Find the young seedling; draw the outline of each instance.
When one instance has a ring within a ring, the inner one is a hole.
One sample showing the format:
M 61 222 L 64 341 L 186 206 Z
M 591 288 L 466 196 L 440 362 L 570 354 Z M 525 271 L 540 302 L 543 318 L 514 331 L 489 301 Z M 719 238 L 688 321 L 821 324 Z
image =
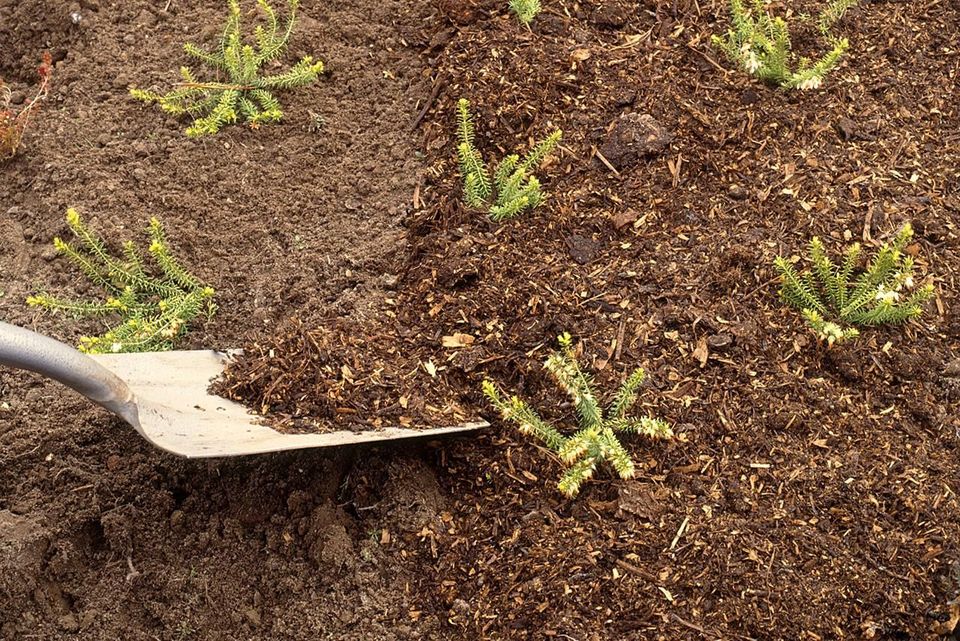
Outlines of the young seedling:
M 539 143 L 522 159 L 516 154 L 509 155 L 499 164 L 492 178 L 482 157 L 475 145 L 475 132 L 468 100 L 461 98 L 457 104 L 458 146 L 457 151 L 464 188 L 464 201 L 471 207 L 488 210 L 492 220 L 499 221 L 511 218 L 526 210 L 536 208 L 544 199 L 539 181 L 531 172 L 537 168 L 562 139 L 562 132 L 558 130 Z
M 541 10 L 541 4 L 540 0 L 510 0 L 509 7 L 521 24 L 527 27 Z
M 786 88 L 813 89 L 820 87 L 826 75 L 836 67 L 849 46 L 847 39 L 829 36 L 830 27 L 842 17 L 844 11 L 855 3 L 848 0 L 832 0 L 822 13 L 818 23 L 825 36 L 830 42 L 831 49 L 816 62 L 800 57 L 796 70 L 792 68 L 793 57 L 788 26 L 784 18 L 772 16 L 768 11 L 763 0 L 734 0 L 730 0 L 732 28 L 722 37 L 713 35 L 712 41 L 730 60 L 748 73 L 766 82 Z M 748 1 L 753 5 L 748 9 L 746 5 Z
M 47 96 L 49 84 L 52 72 L 52 58 L 48 52 L 42 55 L 42 61 L 37 71 L 40 77 L 40 83 L 36 95 L 22 108 L 18 111 L 14 111 L 10 105 L 12 93 L 9 87 L 0 80 L 0 161 L 7 160 L 13 157 L 19 148 L 26 128 L 31 118 L 37 110 L 42 100 Z
M 860 0 L 831 0 L 821 13 L 818 19 L 818 28 L 822 35 L 827 38 L 831 38 L 832 30 L 836 23 L 840 21 L 847 10 L 857 5 Z
M 914 289 L 913 258 L 903 252 L 914 232 L 909 222 L 898 232 L 892 243 L 884 244 L 864 271 L 855 277 L 861 254 L 860 244 L 854 244 L 845 251 L 841 264 L 837 265 L 828 256 L 820 239 L 815 237 L 810 241 L 809 253 L 813 269 L 800 274 L 784 257 L 777 257 L 773 263 L 782 280 L 780 295 L 785 302 L 800 310 L 819 339 L 827 341 L 828 346 L 859 336 L 859 330 L 853 325 L 870 326 L 902 322 L 921 315 L 923 304 L 934 295 L 934 287 L 929 283 Z
M 134 98 L 150 103 L 157 103 L 163 111 L 176 115 L 189 115 L 195 119 L 185 133 L 191 137 L 216 134 L 223 126 L 237 122 L 240 117 L 253 128 L 258 128 L 260 124 L 279 121 L 283 115 L 280 104 L 271 92 L 303 86 L 314 82 L 324 69 L 323 63 L 307 55 L 286 72 L 273 75 L 260 75 L 263 65 L 277 59 L 285 50 L 293 29 L 299 0 L 288 0 L 289 12 L 284 28 L 280 29 L 276 12 L 266 0 L 256 0 L 266 17 L 266 26 L 257 26 L 254 31 L 254 44 L 245 44 L 241 29 L 241 13 L 239 0 L 228 0 L 229 14 L 219 47 L 214 52 L 208 52 L 193 44 L 186 44 L 184 48 L 187 53 L 217 72 L 218 80 L 199 82 L 187 66 L 180 69 L 182 80 L 173 91 L 165 94 L 134 88 L 129 91 Z M 220 73 L 228 76 L 226 81 L 219 80 Z
M 123 257 L 111 256 L 103 241 L 92 233 L 74 209 L 67 209 L 66 222 L 80 244 L 76 245 L 54 238 L 55 248 L 81 271 L 87 278 L 108 292 L 104 302 L 75 301 L 58 298 L 43 293 L 27 298 L 28 305 L 55 311 L 64 311 L 79 317 L 119 315 L 120 321 L 101 336 L 81 337 L 78 349 L 91 353 L 143 352 L 172 349 L 175 339 L 185 333 L 190 322 L 203 313 L 210 318 L 217 309 L 212 300 L 215 290 L 204 285 L 186 271 L 170 253 L 161 224 L 155 217 L 151 219 L 148 231 L 150 243 L 148 250 L 158 268 L 152 273 L 148 272 L 141 255 L 132 242 L 123 243 Z
M 664 420 L 649 417 L 631 418 L 626 415 L 636 402 L 638 390 L 645 377 L 643 368 L 636 369 L 621 386 L 605 415 L 592 389 L 592 381 L 580 368 L 575 356 L 570 335 L 564 332 L 559 338 L 560 350 L 549 357 L 543 366 L 573 401 L 579 420 L 579 430 L 568 436 L 544 421 L 533 408 L 516 396 L 504 401 L 495 385 L 487 379 L 482 384 L 483 392 L 504 419 L 517 425 L 521 433 L 533 436 L 555 451 L 567 467 L 558 484 L 560 491 L 571 497 L 577 496 L 582 484 L 592 477 L 600 463 L 608 462 L 620 477 L 625 479 L 633 477 L 635 469 L 632 459 L 618 439 L 617 434 L 639 434 L 658 439 L 672 438 L 673 432 Z

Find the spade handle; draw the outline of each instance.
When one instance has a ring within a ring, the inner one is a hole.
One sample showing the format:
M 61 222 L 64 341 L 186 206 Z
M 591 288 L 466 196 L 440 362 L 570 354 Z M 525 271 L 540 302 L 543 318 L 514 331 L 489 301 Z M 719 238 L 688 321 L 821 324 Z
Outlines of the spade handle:
M 19 369 L 32 371 L 69 387 L 135 426 L 139 424 L 134 396 L 125 382 L 97 362 L 70 346 L 27 329 L 0 322 L 0 364 Z

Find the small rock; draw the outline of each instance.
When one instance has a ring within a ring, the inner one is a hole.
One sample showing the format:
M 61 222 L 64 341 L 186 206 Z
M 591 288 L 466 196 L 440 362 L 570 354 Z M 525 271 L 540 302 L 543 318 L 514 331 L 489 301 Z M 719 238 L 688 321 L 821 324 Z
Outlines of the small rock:
M 440 0 L 439 5 L 441 13 L 452 22 L 460 26 L 468 25 L 476 21 L 480 16 L 480 11 L 475 3 L 464 2 L 461 0 Z
M 629 209 L 613 215 L 611 219 L 615 229 L 619 230 L 626 226 L 635 222 L 639 217 L 639 212 L 633 209 Z
M 75 632 L 79 631 L 80 627 L 76 617 L 73 613 L 69 613 L 58 617 L 57 622 L 58 627 L 63 630 L 69 632 Z
M 706 340 L 708 347 L 712 350 L 722 351 L 733 345 L 734 341 L 734 336 L 729 333 L 723 332 L 708 337 Z
M 96 139 L 96 143 L 101 147 L 105 147 L 111 142 L 112 138 L 109 133 L 104 133 L 99 135 Z
M 132 172 L 132 176 L 139 182 L 144 182 L 147 178 L 147 172 L 141 167 L 136 167 Z
M 454 600 L 450 611 L 455 614 L 465 618 L 469 617 L 472 613 L 472 609 L 467 601 L 458 598 Z
M 156 16 L 145 9 L 140 12 L 134 23 L 150 28 L 155 26 L 157 22 Z
M 842 138 L 847 141 L 854 140 L 860 136 L 859 126 L 851 119 L 846 117 L 841 117 L 835 125 Z
M 185 517 L 182 510 L 174 510 L 170 516 L 169 520 L 171 529 L 176 529 L 180 527 L 183 523 Z
M 737 184 L 731 184 L 728 188 L 728 194 L 732 199 L 737 200 L 743 200 L 747 199 L 749 195 L 746 189 L 741 186 Z
M 261 616 L 259 612 L 255 609 L 250 608 L 244 611 L 243 615 L 246 620 L 254 627 L 259 627 L 261 623 Z
M 955 359 L 947 364 L 946 365 L 943 370 L 943 376 L 947 378 L 960 378 L 960 359 Z
M 742 93 L 740 98 L 742 104 L 747 105 L 751 105 L 756 104 L 760 102 L 760 96 L 757 92 L 752 89 L 747 89 Z
M 392 274 L 383 274 L 381 277 L 381 282 L 383 286 L 387 289 L 395 289 L 399 281 L 399 276 Z
M 627 88 L 623 88 L 614 95 L 614 107 L 619 108 L 629 106 L 634 104 L 637 98 L 637 93 L 635 90 Z
M 600 5 L 591 15 L 591 21 L 599 27 L 604 28 L 617 29 L 626 25 L 630 15 L 629 11 L 625 7 L 609 2 Z
M 26 94 L 21 91 L 14 91 L 10 93 L 9 100 L 11 104 L 15 105 L 19 105 L 24 102 L 26 98 Z
M 136 38 L 133 34 L 128 34 L 123 37 L 123 43 L 128 46 L 133 46 L 137 43 Z
M 663 511 L 662 504 L 655 492 L 638 484 L 623 484 L 618 492 L 616 517 L 620 519 L 629 519 L 637 517 L 653 522 Z
M 458 33 L 453 29 L 445 29 L 433 35 L 429 43 L 429 50 L 437 49 L 444 46 L 453 40 L 454 36 Z
M 600 243 L 589 238 L 579 235 L 573 235 L 565 240 L 570 255 L 577 263 L 582 265 L 591 262 L 599 252 L 600 248 Z
M 147 143 L 143 141 L 135 141 L 131 146 L 131 150 L 137 157 L 143 158 L 149 156 L 151 150 L 151 146 Z
M 625 169 L 637 163 L 642 157 L 655 155 L 664 150 L 673 141 L 673 134 L 665 129 L 661 124 L 648 114 L 629 113 L 617 118 L 600 149 L 600 153 L 617 169 Z

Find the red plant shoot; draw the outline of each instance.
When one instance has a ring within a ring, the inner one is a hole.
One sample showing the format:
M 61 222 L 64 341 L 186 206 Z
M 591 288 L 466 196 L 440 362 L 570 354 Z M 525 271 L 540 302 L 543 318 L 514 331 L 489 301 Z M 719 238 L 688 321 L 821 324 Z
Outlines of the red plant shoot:
M 37 93 L 31 101 L 18 111 L 14 111 L 10 106 L 12 93 L 9 87 L 0 80 L 0 161 L 12 158 L 16 153 L 22 140 L 23 134 L 33 114 L 38 108 L 42 100 L 47 96 L 49 83 L 52 72 L 52 59 L 49 53 L 44 53 L 38 71 L 40 82 Z

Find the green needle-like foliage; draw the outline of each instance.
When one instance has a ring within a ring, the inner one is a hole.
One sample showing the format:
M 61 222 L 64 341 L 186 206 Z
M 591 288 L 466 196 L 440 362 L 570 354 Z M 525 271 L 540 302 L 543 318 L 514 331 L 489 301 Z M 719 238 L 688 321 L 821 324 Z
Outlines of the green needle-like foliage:
M 829 38 L 831 34 L 834 25 L 841 20 L 846 11 L 859 3 L 859 0 L 831 0 L 821 13 L 818 19 L 818 27 L 822 35 Z
M 123 257 L 112 257 L 103 241 L 92 233 L 74 209 L 67 209 L 66 222 L 78 242 L 74 245 L 55 237 L 54 244 L 59 253 L 64 256 L 95 284 L 108 292 L 104 302 L 75 301 L 57 298 L 44 293 L 27 298 L 28 305 L 56 311 L 65 311 L 77 316 L 119 316 L 119 321 L 101 336 L 81 337 L 79 347 L 81 351 L 92 353 L 142 352 L 172 349 L 175 339 L 185 333 L 190 322 L 203 313 L 209 318 L 216 310 L 213 300 L 214 290 L 204 285 L 186 271 L 170 253 L 161 223 L 153 217 L 148 228 L 149 252 L 157 266 L 153 273 L 147 270 L 142 256 L 131 241 L 123 244 Z
M 479 209 L 487 209 L 493 221 L 501 221 L 513 217 L 526 210 L 536 208 L 544 199 L 539 180 L 532 174 L 561 140 L 562 132 L 558 130 L 539 143 L 522 158 L 515 154 L 507 156 L 494 171 L 492 179 L 482 156 L 475 146 L 475 132 L 469 102 L 462 98 L 457 102 L 458 157 L 464 188 L 464 200 L 468 206 Z
M 831 260 L 819 238 L 815 237 L 811 240 L 809 250 L 812 269 L 801 274 L 783 257 L 777 257 L 773 263 L 782 280 L 780 293 L 784 301 L 800 310 L 816 334 L 830 346 L 859 335 L 855 325 L 870 326 L 902 322 L 922 314 L 922 305 L 934 295 L 934 287 L 929 283 L 914 289 L 913 259 L 903 251 L 912 238 L 913 231 L 909 222 L 898 233 L 892 242 L 882 246 L 875 257 L 860 274 L 854 277 L 861 255 L 860 244 L 854 244 L 847 249 L 839 266 Z
M 636 402 L 638 390 L 645 377 L 644 369 L 638 368 L 630 375 L 617 392 L 605 416 L 593 391 L 591 378 L 582 371 L 576 359 L 569 334 L 559 336 L 560 350 L 549 357 L 544 366 L 557 383 L 572 399 L 578 416 L 579 430 L 568 436 L 542 420 L 533 408 L 515 396 L 505 400 L 491 381 L 485 380 L 482 385 L 483 392 L 504 419 L 517 425 L 521 433 L 533 436 L 555 451 L 567 468 L 557 486 L 565 494 L 572 497 L 577 495 L 582 484 L 591 477 L 603 462 L 607 462 L 621 478 L 631 478 L 635 471 L 632 459 L 618 439 L 617 434 L 641 434 L 653 438 L 670 438 L 674 433 L 664 420 L 649 417 L 631 418 L 626 415 Z
M 732 28 L 723 36 L 713 36 L 712 41 L 730 60 L 748 73 L 766 82 L 787 88 L 806 89 L 818 88 L 827 74 L 836 67 L 849 46 L 847 39 L 832 37 L 830 30 L 848 8 L 856 4 L 856 0 L 832 0 L 821 14 L 818 23 L 823 34 L 829 40 L 830 50 L 815 62 L 802 57 L 793 69 L 793 57 L 788 26 L 784 18 L 772 16 L 767 10 L 763 0 L 730 0 Z M 747 8 L 747 1 L 751 1 L 751 8 Z
M 181 67 L 182 81 L 171 92 L 164 94 L 133 88 L 129 91 L 134 98 L 150 103 L 157 103 L 163 111 L 177 115 L 187 114 L 195 119 L 185 133 L 192 137 L 216 134 L 224 125 L 236 123 L 241 118 L 254 129 L 261 124 L 279 121 L 283 115 L 279 102 L 272 91 L 290 89 L 312 83 L 324 69 L 323 63 L 306 56 L 285 72 L 272 75 L 260 75 L 263 65 L 277 59 L 285 50 L 293 29 L 299 0 L 288 0 L 289 14 L 282 30 L 275 11 L 267 0 L 256 0 L 266 17 L 266 26 L 258 25 L 254 31 L 252 44 L 245 42 L 241 29 L 241 12 L 239 0 L 228 0 L 229 14 L 219 47 L 211 53 L 189 43 L 184 46 L 186 52 L 215 71 L 217 80 L 200 82 L 188 67 Z
M 510 0 L 509 7 L 522 25 L 528 26 L 541 10 L 541 4 L 540 0 Z

